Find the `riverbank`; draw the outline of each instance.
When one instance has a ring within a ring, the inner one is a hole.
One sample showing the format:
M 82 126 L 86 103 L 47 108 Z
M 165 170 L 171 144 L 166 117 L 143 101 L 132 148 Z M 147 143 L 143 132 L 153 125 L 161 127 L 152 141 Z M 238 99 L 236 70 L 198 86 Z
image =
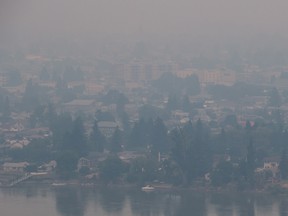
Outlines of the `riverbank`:
M 119 188 L 132 188 L 141 189 L 144 185 L 131 184 L 126 182 L 122 182 L 105 184 L 99 181 L 88 181 L 81 178 L 66 180 L 61 179 L 56 176 L 51 174 L 43 175 L 33 175 L 22 182 L 19 182 L 16 186 L 10 183 L 16 180 L 23 175 L 18 174 L 4 173 L 0 173 L 0 178 L 2 181 L 0 187 L 12 187 L 26 185 L 43 185 L 57 187 L 71 186 L 78 187 L 96 187 Z M 149 182 L 149 184 L 155 188 L 155 191 L 186 191 L 227 193 L 234 192 L 272 193 L 275 194 L 288 194 L 288 182 L 282 181 L 283 182 L 271 183 L 267 184 L 261 188 L 252 189 L 248 189 L 240 188 L 235 184 L 230 184 L 226 186 L 222 187 L 214 187 L 209 184 L 197 184 L 189 186 L 175 186 L 171 184 L 160 182 Z
M 170 184 L 160 183 L 152 183 L 148 184 L 155 188 L 154 192 L 183 192 L 188 191 L 198 193 L 221 193 L 225 194 L 234 193 L 251 193 L 274 194 L 288 194 L 288 188 L 283 188 L 278 184 L 270 185 L 265 188 L 261 189 L 252 189 L 240 190 L 234 187 L 226 187 L 196 186 L 174 186 Z M 23 182 L 16 187 L 36 185 L 49 186 L 56 188 L 65 187 L 91 188 L 99 188 L 104 189 L 102 188 L 113 189 L 126 189 L 141 190 L 142 186 L 134 184 L 123 183 L 115 184 L 105 184 L 98 182 L 83 182 L 75 179 L 73 180 L 59 180 L 39 181 L 31 180 Z

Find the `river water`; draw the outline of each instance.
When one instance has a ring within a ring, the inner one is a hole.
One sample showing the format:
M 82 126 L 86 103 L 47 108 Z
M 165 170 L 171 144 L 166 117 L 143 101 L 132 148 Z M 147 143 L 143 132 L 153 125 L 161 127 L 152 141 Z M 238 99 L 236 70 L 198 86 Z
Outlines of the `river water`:
M 256 193 L 219 193 L 187 191 L 155 191 L 147 193 L 137 189 L 101 188 L 54 187 L 30 187 L 6 188 L 0 189 L 0 215 L 7 216 L 107 216 L 177 216 L 259 216 L 288 216 L 288 196 L 277 196 L 266 194 Z

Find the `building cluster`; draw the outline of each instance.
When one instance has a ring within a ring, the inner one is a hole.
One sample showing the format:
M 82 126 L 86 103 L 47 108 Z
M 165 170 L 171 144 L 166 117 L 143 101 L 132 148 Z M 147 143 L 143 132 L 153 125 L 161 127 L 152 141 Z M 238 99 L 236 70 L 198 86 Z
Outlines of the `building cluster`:
M 39 86 L 46 89 L 47 102 L 54 104 L 57 112 L 69 112 L 77 115 L 82 112 L 89 117 L 86 126 L 90 131 L 95 117 L 95 112 L 99 110 L 111 113 L 114 119 L 98 121 L 98 126 L 102 134 L 106 137 L 111 137 L 116 129 L 124 130 L 123 122 L 117 117 L 118 101 L 106 103 L 100 100 L 109 90 L 114 89 L 124 94 L 129 100 L 122 108 L 128 114 L 130 127 L 141 118 L 139 109 L 145 105 L 150 105 L 160 110 L 166 110 L 170 96 L 159 92 L 150 84 L 155 80 L 159 79 L 164 73 L 170 73 L 177 77 L 184 79 L 193 75 L 197 76 L 201 87 L 200 94 L 187 96 L 190 107 L 186 111 L 179 105 L 176 109 L 170 110 L 169 115 L 165 117 L 164 121 L 169 130 L 191 121 L 201 120 L 210 125 L 214 134 L 221 133 L 221 128 L 226 127 L 234 120 L 240 125 L 244 125 L 248 120 L 252 123 L 269 119 L 277 111 L 281 112 L 281 120 L 287 123 L 288 113 L 288 100 L 280 93 L 281 103 L 277 104 L 268 104 L 273 95 L 269 94 L 270 90 L 275 88 L 284 93 L 288 84 L 288 80 L 285 76 L 285 68 L 271 68 L 271 70 L 262 70 L 256 66 L 248 66 L 241 72 L 219 67 L 214 69 L 184 68 L 179 66 L 177 62 L 155 63 L 140 61 L 132 61 L 128 63 L 113 63 L 107 61 L 104 66 L 98 62 L 84 62 L 68 59 L 50 59 L 28 55 L 23 64 L 24 72 L 19 66 L 19 71 L 13 72 L 16 77 L 11 77 L 11 72 L 4 67 L 0 67 L 0 84 L 3 90 L 11 98 L 10 102 L 15 108 L 11 110 L 10 120 L 0 124 L 0 132 L 3 139 L 0 148 L 2 153 L 10 149 L 24 148 L 34 139 L 44 139 L 51 136 L 51 132 L 48 127 L 38 126 L 30 127 L 29 123 L 32 111 L 21 110 L 17 106 L 26 89 L 27 80 L 31 80 Z M 209 91 L 209 86 L 219 86 L 232 87 L 238 82 L 242 82 L 259 87 L 262 93 L 253 95 L 243 95 L 240 100 L 216 99 Z M 16 163 L 6 158 L 2 162 L 2 172 L 23 172 L 28 165 L 26 162 Z M 264 167 L 256 169 L 257 173 L 271 172 L 273 177 L 278 177 L 278 161 L 264 162 Z M 85 166 L 92 167 L 96 164 L 91 158 L 80 158 L 78 168 Z M 80 78 L 69 77 L 69 67 L 75 66 L 80 74 Z M 128 161 L 132 158 L 137 157 L 137 153 L 131 153 L 120 154 L 121 159 Z M 52 170 L 51 166 L 44 163 L 41 167 L 47 171 Z M 19 75 L 22 80 L 19 84 L 15 81 Z M 64 96 L 60 97 L 60 91 Z M 72 91 L 73 96 L 69 97 Z

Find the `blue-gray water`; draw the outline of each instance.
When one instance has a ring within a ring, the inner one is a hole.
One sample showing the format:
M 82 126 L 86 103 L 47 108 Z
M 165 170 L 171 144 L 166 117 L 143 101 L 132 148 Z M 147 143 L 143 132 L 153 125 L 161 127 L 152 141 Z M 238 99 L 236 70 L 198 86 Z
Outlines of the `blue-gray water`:
M 0 190 L 0 214 L 4 216 L 93 216 L 97 215 L 104 216 L 129 216 L 133 215 L 146 216 L 182 216 L 186 215 L 201 216 L 288 216 L 288 196 L 274 196 L 266 194 L 222 193 L 202 193 L 190 191 L 173 192 L 161 191 L 157 191 L 146 193 L 136 189 L 87 188 L 65 187 L 60 188 L 44 187 L 23 187 L 19 188 L 4 188 Z

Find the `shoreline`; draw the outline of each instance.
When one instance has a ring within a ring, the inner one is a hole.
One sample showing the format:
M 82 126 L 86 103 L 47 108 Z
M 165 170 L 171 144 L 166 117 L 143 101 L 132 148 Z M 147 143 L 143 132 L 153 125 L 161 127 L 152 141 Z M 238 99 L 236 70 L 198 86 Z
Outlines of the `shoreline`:
M 210 193 L 242 193 L 246 194 L 249 193 L 264 194 L 262 193 L 269 194 L 274 194 L 279 195 L 284 194 L 288 194 L 288 190 L 285 188 L 279 187 L 279 185 L 272 185 L 277 189 L 269 188 L 269 187 L 261 189 L 245 190 L 240 190 L 228 188 L 204 187 L 200 187 L 190 186 L 186 187 L 182 186 L 178 186 L 162 187 L 158 185 L 150 184 L 156 189 L 150 192 L 181 192 L 185 191 L 189 192 Z M 75 187 L 80 188 L 99 188 L 104 189 L 102 188 L 115 189 L 133 189 L 141 191 L 141 186 L 133 184 L 108 184 L 108 185 L 101 183 L 86 183 L 73 180 L 71 181 L 49 181 L 45 182 L 37 181 L 31 181 L 23 182 L 17 185 L 10 187 L 11 186 L 0 185 L 0 188 L 19 188 L 27 186 L 39 186 L 55 188 Z

